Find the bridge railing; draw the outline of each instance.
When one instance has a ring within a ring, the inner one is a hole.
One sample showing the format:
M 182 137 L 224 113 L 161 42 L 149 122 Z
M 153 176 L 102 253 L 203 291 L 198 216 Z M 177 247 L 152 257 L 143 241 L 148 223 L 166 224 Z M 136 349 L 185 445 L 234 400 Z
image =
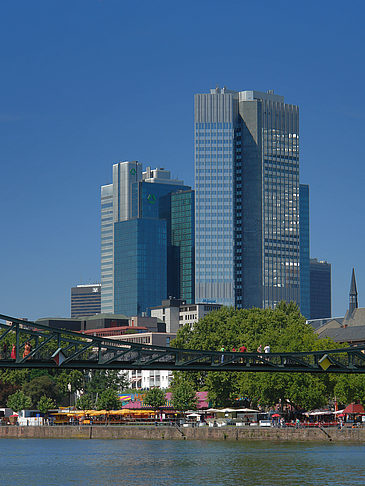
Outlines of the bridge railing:
M 157 369 L 203 371 L 258 371 L 281 372 L 309 372 L 313 373 L 330 372 L 361 373 L 365 372 L 365 348 L 349 348 L 322 351 L 287 353 L 241 353 L 224 351 L 182 349 L 134 343 L 117 339 L 111 339 L 87 335 L 72 331 L 57 329 L 7 316 L 0 315 L 0 367 L 16 368 L 29 367 L 38 368 L 57 367 L 67 368 L 134 369 Z M 10 354 L 14 345 L 15 356 Z

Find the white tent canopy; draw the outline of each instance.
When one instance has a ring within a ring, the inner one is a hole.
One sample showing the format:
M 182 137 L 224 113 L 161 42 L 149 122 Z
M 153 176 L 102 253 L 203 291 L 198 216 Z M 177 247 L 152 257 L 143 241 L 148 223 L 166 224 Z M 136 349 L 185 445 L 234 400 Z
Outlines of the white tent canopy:
M 252 409 L 244 408 L 237 409 L 229 408 L 219 409 L 213 408 L 211 408 L 207 410 L 207 412 L 218 413 L 230 413 L 234 412 L 247 413 L 261 413 L 259 412 L 261 411 Z

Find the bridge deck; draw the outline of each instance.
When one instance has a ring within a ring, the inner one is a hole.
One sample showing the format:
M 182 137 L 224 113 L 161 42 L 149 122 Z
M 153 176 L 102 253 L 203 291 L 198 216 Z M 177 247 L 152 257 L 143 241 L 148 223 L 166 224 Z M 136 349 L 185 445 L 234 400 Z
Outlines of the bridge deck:
M 202 371 L 267 372 L 336 373 L 365 373 L 365 348 L 349 348 L 309 352 L 260 354 L 256 353 L 242 353 L 181 349 L 168 347 L 144 345 L 121 340 L 107 339 L 49 327 L 0 314 L 0 326 L 0 368 L 47 368 L 137 370 L 141 369 L 160 370 Z M 11 358 L 10 349 L 5 349 L 4 344 L 9 342 L 9 335 L 14 346 L 15 358 Z M 32 345 L 29 354 L 25 355 L 24 351 L 27 341 Z

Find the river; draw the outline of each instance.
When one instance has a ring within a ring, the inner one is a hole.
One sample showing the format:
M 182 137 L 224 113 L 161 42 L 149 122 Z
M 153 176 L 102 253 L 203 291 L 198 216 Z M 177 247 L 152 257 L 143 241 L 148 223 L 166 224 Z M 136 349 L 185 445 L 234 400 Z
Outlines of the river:
M 139 440 L 63 440 L 23 439 L 0 439 L 0 486 L 64 486 L 73 485 L 110 486 L 114 485 L 143 486 L 187 485 L 192 486 L 245 484 L 255 486 L 294 486 L 365 485 L 365 445 L 350 445 L 303 443 L 171 441 Z

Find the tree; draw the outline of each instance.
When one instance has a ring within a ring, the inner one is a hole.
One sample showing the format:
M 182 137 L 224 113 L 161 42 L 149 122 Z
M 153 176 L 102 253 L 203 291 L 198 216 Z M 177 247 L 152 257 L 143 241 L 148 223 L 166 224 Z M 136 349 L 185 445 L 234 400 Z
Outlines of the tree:
M 116 391 L 112 389 L 108 389 L 103 391 L 100 395 L 98 399 L 98 409 L 101 410 L 116 410 L 120 409 L 121 403 L 118 397 L 118 395 Z
M 94 409 L 95 405 L 93 401 L 92 396 L 88 394 L 82 394 L 78 399 L 76 403 L 76 408 L 79 410 L 84 410 L 82 411 Z
M 32 401 L 30 397 L 26 395 L 20 390 L 18 391 L 12 395 L 10 395 L 7 402 L 7 406 L 14 411 L 17 412 L 21 410 L 29 409 L 32 405 Z
M 98 397 L 103 391 L 108 389 L 112 389 L 119 392 L 129 386 L 129 382 L 126 374 L 118 371 L 110 370 L 93 370 L 85 376 L 85 384 L 84 389 L 85 393 L 90 395 L 95 403 L 97 403 Z
M 56 383 L 52 377 L 48 375 L 44 375 L 34 379 L 28 383 L 23 384 L 23 391 L 31 398 L 33 407 L 36 407 L 36 405 L 42 396 L 44 395 L 58 402 L 60 398 L 60 393 Z
M 228 350 L 237 349 L 244 344 L 250 352 L 256 352 L 257 346 L 269 344 L 272 352 L 307 351 L 334 349 L 339 345 L 328 339 L 319 339 L 311 327 L 307 325 L 297 306 L 293 303 L 280 302 L 275 309 L 236 309 L 224 307 L 207 315 L 192 327 L 185 325 L 178 333 L 173 345 L 182 348 L 219 351 L 223 347 Z M 214 406 L 229 406 L 235 403 L 236 398 L 249 397 L 251 405 L 271 406 L 277 403 L 284 403 L 288 400 L 297 407 L 312 408 L 323 405 L 333 394 L 334 379 L 328 374 L 320 375 L 289 373 L 254 373 L 204 372 L 200 373 L 174 372 L 174 379 L 186 380 L 193 385 L 195 389 L 206 389 Z
M 153 407 L 156 411 L 160 410 L 158 409 L 165 404 L 165 393 L 162 389 L 158 388 L 153 388 L 148 391 L 147 392 L 143 400 L 144 404 Z
M 47 416 L 49 410 L 54 409 L 56 405 L 54 401 L 54 400 L 43 395 L 40 399 L 37 404 L 37 408 L 39 411 Z
M 341 374 L 336 377 L 337 379 L 334 388 L 334 394 L 338 402 L 344 405 L 347 405 L 353 402 L 360 402 L 365 406 L 365 376 L 361 375 L 355 375 Z
M 0 404 L 5 404 L 7 401 L 9 396 L 13 394 L 20 389 L 16 386 L 9 383 L 4 383 L 0 381 Z
M 197 399 L 196 392 L 192 385 L 188 383 L 182 383 L 175 385 L 172 389 L 172 403 L 175 409 L 185 412 L 190 409 L 196 410 L 197 406 Z

